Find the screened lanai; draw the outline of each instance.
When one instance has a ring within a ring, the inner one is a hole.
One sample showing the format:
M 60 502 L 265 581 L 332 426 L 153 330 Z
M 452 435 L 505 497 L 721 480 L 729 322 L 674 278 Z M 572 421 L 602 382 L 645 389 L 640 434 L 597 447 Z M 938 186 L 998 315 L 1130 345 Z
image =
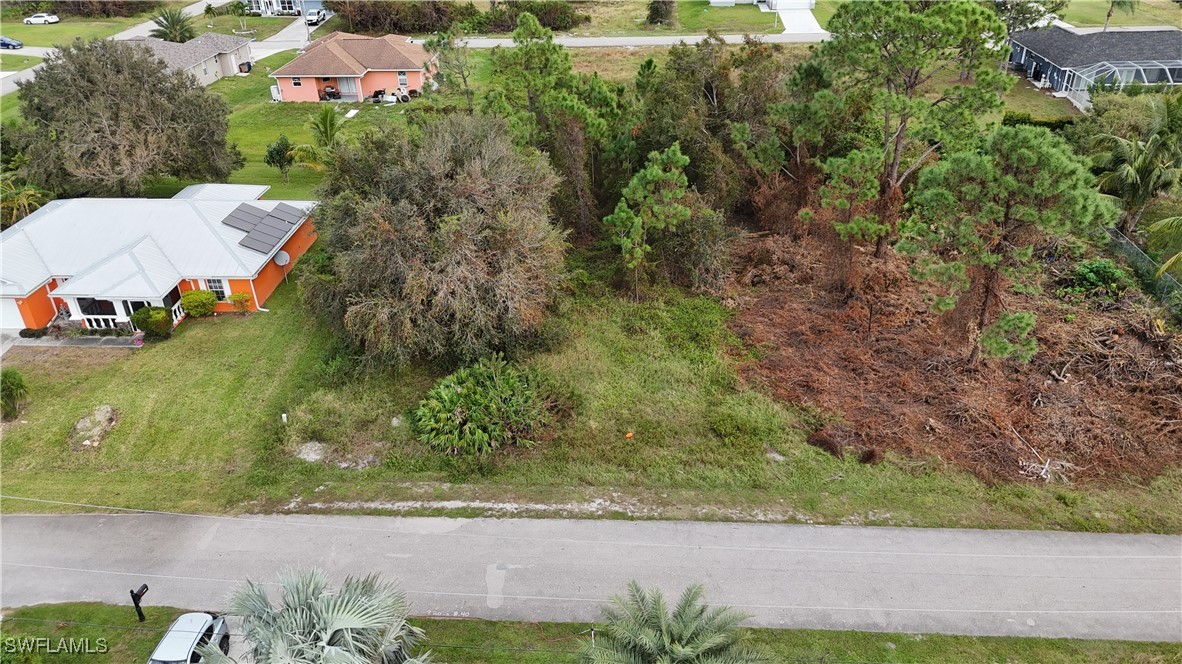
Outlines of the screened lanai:
M 1122 88 L 1135 83 L 1150 85 L 1182 85 L 1182 60 L 1155 60 L 1153 61 L 1108 61 L 1095 63 L 1078 69 L 1067 69 L 1063 90 L 1075 106 L 1083 110 L 1090 107 L 1090 89 L 1097 84 L 1109 85 Z

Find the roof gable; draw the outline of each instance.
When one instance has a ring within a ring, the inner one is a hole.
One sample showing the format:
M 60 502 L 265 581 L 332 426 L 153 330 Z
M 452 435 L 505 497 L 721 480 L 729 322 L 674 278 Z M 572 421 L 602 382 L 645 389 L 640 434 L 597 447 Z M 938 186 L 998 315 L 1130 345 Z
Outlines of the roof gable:
M 315 206 L 316 201 L 277 201 L 240 197 L 236 199 L 218 198 L 158 199 L 65 199 L 54 201 L 0 233 L 0 294 L 23 296 L 44 284 L 50 277 L 69 277 L 64 294 L 140 295 L 122 290 L 135 287 L 160 296 L 182 278 L 252 278 L 270 259 L 275 250 L 264 251 L 241 245 L 248 232 L 222 223 L 243 202 L 270 214 L 276 210 L 287 218 L 298 215 L 289 232 L 274 245 L 276 250 L 292 235 Z M 225 189 L 217 192 L 219 196 L 229 195 Z M 118 287 L 119 292 L 103 290 Z
M 424 70 L 431 57 L 423 47 L 410 41 L 409 37 L 398 35 L 386 35 L 382 37 L 370 37 L 335 31 L 307 45 L 303 53 L 270 75 L 274 77 L 307 76 L 311 77 L 340 75 L 359 76 L 369 70 L 412 71 Z

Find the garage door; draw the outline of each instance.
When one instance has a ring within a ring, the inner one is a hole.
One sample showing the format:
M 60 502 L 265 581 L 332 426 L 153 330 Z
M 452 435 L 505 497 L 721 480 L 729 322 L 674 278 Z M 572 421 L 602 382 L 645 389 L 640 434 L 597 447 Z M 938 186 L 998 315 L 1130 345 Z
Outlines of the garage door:
M 25 327 L 19 308 L 17 306 L 15 299 L 11 298 L 0 298 L 0 329 L 5 330 L 18 330 Z

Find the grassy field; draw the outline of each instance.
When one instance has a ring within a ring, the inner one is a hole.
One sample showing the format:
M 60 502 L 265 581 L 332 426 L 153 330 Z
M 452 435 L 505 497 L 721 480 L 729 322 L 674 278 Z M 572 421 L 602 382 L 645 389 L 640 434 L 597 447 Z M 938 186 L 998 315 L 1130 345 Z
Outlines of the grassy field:
M 703 33 L 711 29 L 724 33 L 744 33 L 759 34 L 783 31 L 783 25 L 776 23 L 777 14 L 770 12 L 761 12 L 755 4 L 736 5 L 732 7 L 711 7 L 708 0 L 684 0 L 678 3 L 680 30 L 686 33 Z
M 6 9 L 0 17 L 3 35 L 23 42 L 28 46 L 38 46 L 47 47 L 69 42 L 76 38 L 88 39 L 108 37 L 151 19 L 158 10 L 153 9 L 131 17 L 97 18 L 83 18 L 71 16 L 62 16 L 59 23 L 47 25 L 26 25 L 22 23 L 22 14 Z M 180 8 L 192 3 L 183 0 L 169 0 L 163 6 Z
M 253 38 L 259 41 L 269 38 L 296 20 L 296 17 L 246 17 L 246 26 L 248 30 L 254 30 Z M 216 16 L 210 28 L 208 20 L 203 16 L 193 17 L 193 24 L 198 33 L 209 32 L 216 32 L 226 34 L 234 34 L 234 30 L 241 30 L 239 18 L 229 15 Z
M 876 633 L 845 631 L 747 629 L 746 634 L 752 644 L 764 650 L 775 661 L 930 663 L 1006 662 L 1010 664 L 1065 664 L 1070 662 L 1154 664 L 1180 661 L 1182 644 L 1001 637 L 977 637 Z M 425 630 L 427 637 L 424 647 L 434 653 L 433 661 L 463 664 L 574 664 L 579 660 L 576 653 L 590 625 L 582 623 L 544 623 L 428 618 L 413 618 L 413 624 Z M 54 641 L 63 638 L 107 639 L 109 661 L 132 662 L 145 661 L 171 620 L 183 610 L 167 607 L 146 606 L 147 623 L 138 623 L 131 607 L 86 603 L 29 606 L 6 613 L 4 635 L 18 638 L 47 637 Z M 61 653 L 51 661 L 70 664 L 94 661 Z M 88 623 L 101 626 L 81 626 L 67 623 Z
M 816 0 L 813 11 L 814 16 L 823 28 L 827 27 L 829 21 L 836 12 L 838 7 L 847 0 Z
M 0 71 L 7 72 L 14 72 L 33 67 L 40 63 L 44 60 L 39 57 L 27 55 L 7 54 L 0 54 Z
M 1182 27 L 1182 6 L 1170 0 L 1140 0 L 1135 12 L 1129 14 L 1118 11 L 1113 14 L 1111 26 L 1169 25 Z M 1109 5 L 1106 0 L 1072 0 L 1061 14 L 1061 19 L 1075 26 L 1103 26 Z

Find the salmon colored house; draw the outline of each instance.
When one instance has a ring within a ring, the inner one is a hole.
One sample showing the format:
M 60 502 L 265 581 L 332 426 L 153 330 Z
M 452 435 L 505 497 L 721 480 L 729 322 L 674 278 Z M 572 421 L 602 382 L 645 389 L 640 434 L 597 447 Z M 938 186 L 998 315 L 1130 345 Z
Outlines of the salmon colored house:
M 175 323 L 185 316 L 180 297 L 185 290 L 210 290 L 218 296 L 217 311 L 232 312 L 231 294 L 246 293 L 248 310 L 258 310 L 316 239 L 312 216 L 316 201 L 273 201 L 260 199 L 269 187 L 252 185 L 203 184 L 190 186 L 171 199 L 110 199 L 88 198 L 54 200 L 0 234 L 0 329 L 43 328 L 58 316 L 81 322 L 88 328 L 113 328 L 130 323 L 131 313 L 145 306 L 170 307 Z
M 431 78 L 433 58 L 422 46 L 412 43 L 409 37 L 396 35 L 369 37 L 337 31 L 329 34 L 308 44 L 300 55 L 271 74 L 277 84 L 271 92 L 279 101 L 300 101 L 311 102 L 331 100 L 358 102 L 368 99 L 381 90 L 393 95 L 399 88 L 420 93 Z

